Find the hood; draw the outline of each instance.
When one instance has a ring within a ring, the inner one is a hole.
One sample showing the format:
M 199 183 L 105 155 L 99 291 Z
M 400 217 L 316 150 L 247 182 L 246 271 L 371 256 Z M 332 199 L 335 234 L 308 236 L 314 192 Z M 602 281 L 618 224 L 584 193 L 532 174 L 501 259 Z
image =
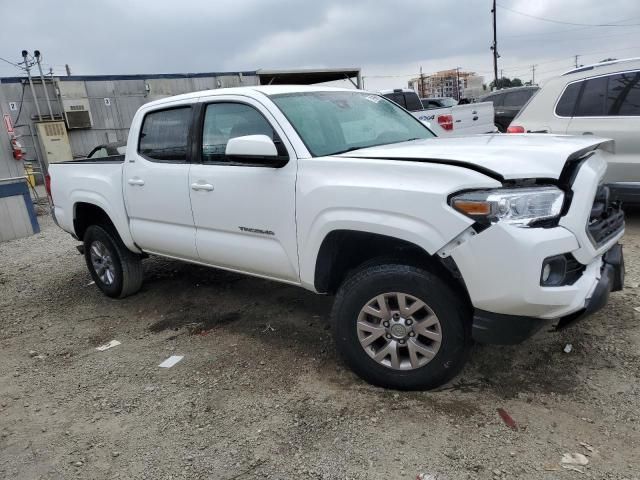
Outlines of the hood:
M 476 170 L 499 179 L 547 178 L 558 179 L 567 160 L 578 158 L 584 154 L 599 147 L 612 152 L 613 141 L 591 136 L 574 136 L 539 134 L 491 134 L 459 137 L 425 139 L 360 149 L 339 155 L 343 157 L 417 161 L 458 165 Z

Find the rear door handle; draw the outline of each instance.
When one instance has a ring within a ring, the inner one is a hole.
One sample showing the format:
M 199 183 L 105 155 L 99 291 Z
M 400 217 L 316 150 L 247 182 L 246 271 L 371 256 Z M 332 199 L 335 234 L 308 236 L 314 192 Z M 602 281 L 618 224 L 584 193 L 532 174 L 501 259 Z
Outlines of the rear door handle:
M 130 178 L 132 179 L 128 179 L 128 184 L 134 186 L 142 186 L 145 184 L 144 180 L 143 180 L 139 178 Z
M 192 182 L 191 187 L 194 191 L 212 191 L 214 190 L 214 186 L 210 184 L 206 183 L 193 183 Z
M 583 132 L 582 135 L 593 135 L 593 132 Z

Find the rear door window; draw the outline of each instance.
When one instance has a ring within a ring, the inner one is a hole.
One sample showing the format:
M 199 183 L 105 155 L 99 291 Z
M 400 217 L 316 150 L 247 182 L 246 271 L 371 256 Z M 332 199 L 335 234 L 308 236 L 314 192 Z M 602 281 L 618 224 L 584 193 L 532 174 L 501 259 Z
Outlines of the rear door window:
M 521 90 L 517 91 L 509 92 L 504 95 L 504 107 L 521 107 L 527 102 L 530 97 L 530 90 Z
M 555 113 L 561 117 L 572 117 L 575 109 L 577 100 L 581 89 L 584 82 L 575 82 L 567 86 L 561 96 L 556 106 Z
M 607 93 L 607 114 L 614 116 L 640 116 L 640 72 L 631 72 L 612 75 L 609 78 Z
M 188 106 L 150 112 L 144 118 L 139 141 L 139 153 L 151 161 L 176 162 L 185 162 L 187 158 L 189 132 L 192 114 L 191 108 Z
M 389 99 L 401 106 L 405 108 L 406 108 L 406 103 L 404 98 L 404 94 L 400 92 L 401 93 L 397 93 L 393 93 L 385 94 L 384 96 Z
M 579 117 L 604 116 L 607 97 L 607 77 L 599 77 L 597 78 L 593 78 L 586 81 L 575 112 L 574 116 Z
M 483 100 L 485 101 L 489 101 L 493 103 L 494 107 L 503 106 L 504 96 L 503 94 L 496 94 L 488 97 Z

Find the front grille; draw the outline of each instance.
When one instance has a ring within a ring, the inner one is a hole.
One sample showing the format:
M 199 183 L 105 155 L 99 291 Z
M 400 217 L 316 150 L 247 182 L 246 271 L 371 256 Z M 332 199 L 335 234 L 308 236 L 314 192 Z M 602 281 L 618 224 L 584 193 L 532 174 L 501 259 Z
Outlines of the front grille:
M 610 196 L 609 187 L 602 185 L 598 189 L 591 210 L 587 230 L 593 244 L 599 246 L 605 243 L 621 231 L 624 227 L 624 214 L 618 202 L 610 203 Z

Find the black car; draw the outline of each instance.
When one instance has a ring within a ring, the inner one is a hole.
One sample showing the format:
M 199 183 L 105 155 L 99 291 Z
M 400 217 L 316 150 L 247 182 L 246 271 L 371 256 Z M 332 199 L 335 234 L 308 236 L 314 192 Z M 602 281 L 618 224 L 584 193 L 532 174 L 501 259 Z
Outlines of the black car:
M 126 142 L 113 142 L 96 146 L 87 156 L 86 158 L 100 158 L 110 156 L 120 155 L 124 155 L 126 150 Z
M 481 99 L 481 101 L 491 101 L 494 106 L 494 122 L 500 132 L 506 132 L 508 126 L 522 108 L 539 89 L 537 86 L 525 86 L 523 87 L 517 87 L 499 90 L 491 93 Z

